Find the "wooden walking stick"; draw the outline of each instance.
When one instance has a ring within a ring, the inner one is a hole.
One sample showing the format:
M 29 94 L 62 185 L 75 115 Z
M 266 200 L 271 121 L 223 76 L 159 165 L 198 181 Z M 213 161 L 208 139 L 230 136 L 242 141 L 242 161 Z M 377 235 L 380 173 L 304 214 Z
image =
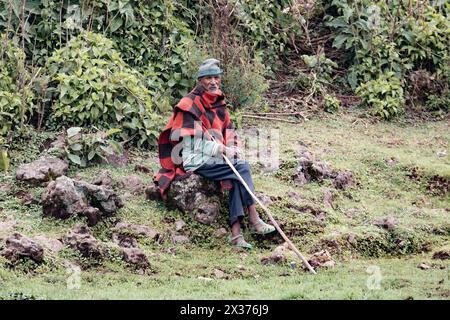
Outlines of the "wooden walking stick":
M 268 215 L 269 219 L 285 241 L 286 241 L 292 250 L 293 250 L 306 266 L 311 273 L 316 274 L 316 272 L 311 266 L 305 258 L 290 240 L 282 230 L 276 221 L 271 214 L 269 210 L 254 194 L 250 189 L 247 184 L 231 162 L 223 152 L 222 154 L 223 157 L 232 170 L 236 175 L 245 188 L 256 202 L 261 206 L 266 213 Z M 208 129 L 203 132 L 213 141 L 217 141 L 213 135 L 209 134 Z M 206 129 L 203 124 L 202 122 L 202 128 Z
M 283 232 L 278 224 L 271 214 L 268 208 L 255 196 L 239 173 L 231 162 L 224 153 L 222 155 L 225 160 L 232 170 L 249 193 L 257 203 L 261 206 L 268 216 L 271 222 L 280 234 L 284 240 L 288 243 L 291 248 L 304 263 L 311 273 L 316 274 L 316 272 L 311 266 L 308 262 L 295 246 L 289 239 L 284 232 Z

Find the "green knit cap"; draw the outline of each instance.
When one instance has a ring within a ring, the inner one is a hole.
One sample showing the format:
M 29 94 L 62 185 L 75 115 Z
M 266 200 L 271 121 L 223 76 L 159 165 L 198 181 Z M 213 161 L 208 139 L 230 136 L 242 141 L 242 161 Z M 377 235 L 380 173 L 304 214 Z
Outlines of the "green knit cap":
M 197 79 L 201 77 L 208 76 L 214 76 L 223 74 L 223 71 L 219 66 L 220 61 L 216 59 L 212 58 L 208 59 L 206 59 L 201 65 L 197 73 Z

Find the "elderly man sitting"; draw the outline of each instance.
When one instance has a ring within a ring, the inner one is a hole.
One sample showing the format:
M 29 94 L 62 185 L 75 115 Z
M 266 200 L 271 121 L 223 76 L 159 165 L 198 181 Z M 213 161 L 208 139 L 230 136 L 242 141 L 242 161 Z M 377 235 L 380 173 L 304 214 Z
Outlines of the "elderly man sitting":
M 248 212 L 251 230 L 255 233 L 264 235 L 275 231 L 274 227 L 262 221 L 256 211 L 255 202 L 228 164 L 223 161 L 222 153 L 235 157 L 240 152 L 237 147 L 238 141 L 225 101 L 224 95 L 220 89 L 221 79 L 223 72 L 219 66 L 219 61 L 215 59 L 207 59 L 201 65 L 197 74 L 197 86 L 175 106 L 171 118 L 159 138 L 159 152 L 160 162 L 162 167 L 155 177 L 163 199 L 172 180 L 191 171 L 208 179 L 221 182 L 222 189 L 229 189 L 229 223 L 231 227 L 231 233 L 230 242 L 234 247 L 250 249 L 254 246 L 245 241 L 241 233 L 241 222 L 244 217 L 245 208 Z M 232 161 L 234 166 L 253 192 L 254 187 L 249 163 L 240 159 Z M 181 147 L 182 159 L 175 159 L 177 152 L 173 152 L 175 148 Z

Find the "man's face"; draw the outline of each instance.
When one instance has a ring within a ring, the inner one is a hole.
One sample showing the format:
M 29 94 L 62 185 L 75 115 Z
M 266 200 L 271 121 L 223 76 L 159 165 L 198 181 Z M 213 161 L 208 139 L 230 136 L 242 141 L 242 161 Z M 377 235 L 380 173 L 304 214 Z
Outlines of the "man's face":
M 199 79 L 199 83 L 208 91 L 213 93 L 217 91 L 220 88 L 221 78 L 220 76 L 206 76 Z

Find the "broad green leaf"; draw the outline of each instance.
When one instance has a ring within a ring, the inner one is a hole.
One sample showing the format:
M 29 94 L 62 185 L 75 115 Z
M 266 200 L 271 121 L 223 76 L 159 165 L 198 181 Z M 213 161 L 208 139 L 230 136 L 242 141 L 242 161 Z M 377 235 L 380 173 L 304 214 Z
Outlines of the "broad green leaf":
M 116 17 L 111 21 L 111 25 L 110 28 L 111 32 L 115 32 L 116 31 L 121 27 L 123 23 L 123 19 L 120 17 Z
M 88 161 L 92 160 L 94 158 L 96 154 L 97 153 L 93 150 L 91 150 L 88 154 Z
M 82 129 L 81 127 L 72 127 L 68 129 L 67 130 L 68 138 L 70 138 L 80 133 Z
M 332 46 L 338 49 L 340 49 L 345 41 L 349 38 L 347 37 L 349 36 L 340 34 L 341 35 L 336 36 L 333 42 Z
M 67 156 L 69 159 L 71 161 L 76 164 L 77 164 L 81 166 L 82 163 L 80 157 L 77 155 L 72 154 L 68 153 Z
M 75 144 L 73 144 L 69 147 L 74 151 L 79 151 L 83 149 L 81 148 L 83 148 L 81 144 L 77 143 Z

